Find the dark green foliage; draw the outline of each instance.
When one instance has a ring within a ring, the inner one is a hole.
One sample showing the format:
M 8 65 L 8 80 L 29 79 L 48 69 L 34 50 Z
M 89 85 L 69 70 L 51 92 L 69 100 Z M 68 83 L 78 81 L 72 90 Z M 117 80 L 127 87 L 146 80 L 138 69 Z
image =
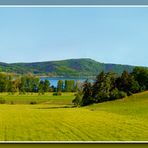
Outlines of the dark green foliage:
M 61 96 L 63 94 L 60 92 L 55 92 L 54 91 L 53 96 Z
M 39 84 L 38 90 L 39 94 L 44 94 L 45 93 L 44 88 L 44 81 L 42 79 Z
M 144 68 L 135 68 L 132 73 L 128 73 L 128 71 L 123 71 L 122 75 L 117 77 L 117 75 L 111 72 L 106 73 L 102 71 L 96 78 L 96 80 L 92 86 L 91 85 L 87 80 L 84 84 L 83 92 L 83 96 L 82 100 L 80 104 L 83 106 L 88 105 L 94 103 L 100 103 L 105 101 L 109 101 L 119 99 L 121 99 L 125 97 L 133 94 L 133 93 L 137 93 L 144 90 L 148 90 L 148 69 Z
M 10 104 L 13 105 L 14 105 L 14 101 L 10 101 Z
M 109 100 L 112 100 L 121 99 L 127 96 L 126 92 L 122 91 L 120 91 L 116 88 L 110 92 L 110 96 Z
M 57 88 L 52 85 L 50 88 L 50 92 L 57 92 Z
M 137 82 L 139 83 L 140 87 L 140 91 L 143 91 L 148 90 L 148 69 L 146 68 L 139 67 L 135 67 L 133 70 L 132 74 Z
M 97 102 L 102 102 L 106 101 L 110 99 L 110 92 L 114 89 L 115 85 L 114 87 L 115 79 L 115 74 L 110 72 L 108 73 L 101 72 L 97 77 L 95 82 L 93 86 L 93 91 L 92 96 L 95 100 Z
M 37 92 L 38 87 L 39 83 L 39 78 L 37 78 L 32 75 L 25 75 L 21 77 L 19 87 L 20 92 L 24 93 L 27 92 Z
M 6 100 L 4 98 L 0 97 L 0 104 L 5 104 L 6 102 Z
M 127 93 L 128 94 L 130 94 L 130 86 L 131 88 L 130 84 L 131 78 L 130 74 L 126 71 L 123 71 L 122 75 L 120 76 L 122 77 L 118 77 L 116 81 L 117 87 L 120 91 L 123 91 Z
M 42 79 L 39 83 L 38 90 L 39 94 L 44 94 L 45 92 L 49 92 L 50 88 L 50 82 L 47 80 L 43 81 Z
M 140 92 L 140 86 L 138 82 L 138 81 L 135 80 L 134 76 L 130 75 L 129 86 L 131 87 L 129 88 L 131 93 L 136 93 Z
M 127 71 L 124 71 L 121 76 L 122 77 L 119 77 L 117 78 L 116 83 L 118 85 L 116 85 L 119 90 L 126 92 L 128 96 L 132 94 L 132 93 L 136 93 L 139 92 L 140 88 L 140 86 L 138 82 L 139 81 L 136 81 L 133 75 L 128 73 Z
M 81 103 L 82 106 L 84 106 L 94 103 L 94 100 L 92 96 L 92 87 L 90 81 L 89 83 L 87 79 L 84 83 L 84 84 L 83 88 L 84 86 L 83 91 L 83 97 Z
M 7 75 L 6 75 L 2 73 L 0 73 L 0 92 L 4 92 L 7 91 Z
M 64 85 L 63 87 L 63 81 L 61 80 L 58 81 L 57 90 L 58 92 L 62 92 L 64 88 L 63 89 Z
M 110 99 L 108 100 L 112 100 L 119 99 L 119 90 L 116 88 L 114 89 L 110 92 Z
M 49 80 L 46 79 L 44 82 L 43 88 L 44 92 L 49 92 L 50 83 Z
M 75 81 L 73 80 L 65 80 L 65 89 L 64 87 L 65 92 L 74 92 L 75 90 Z
M 79 92 L 77 93 L 75 99 L 71 102 L 76 106 L 81 106 L 83 95 L 81 92 Z
M 101 87 L 102 87 L 102 84 L 105 78 L 105 74 L 103 70 L 98 76 L 97 74 L 96 81 L 94 83 L 92 90 L 93 91 L 92 96 L 94 98 L 96 99 L 94 100 L 98 100 L 100 96 L 100 94 L 99 93 L 101 92 L 99 92 Z
M 122 91 L 119 91 L 118 98 L 116 99 L 121 99 L 126 97 L 127 96 L 126 92 Z
M 38 103 L 35 101 L 31 101 L 30 104 L 33 105 Z

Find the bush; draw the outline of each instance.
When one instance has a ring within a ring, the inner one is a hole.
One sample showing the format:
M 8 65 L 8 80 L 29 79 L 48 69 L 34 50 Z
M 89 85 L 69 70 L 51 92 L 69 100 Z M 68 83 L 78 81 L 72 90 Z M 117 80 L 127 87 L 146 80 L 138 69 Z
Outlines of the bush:
M 78 93 L 77 95 L 76 93 L 76 96 L 74 100 L 71 102 L 76 106 L 81 106 L 82 100 L 82 94 Z
M 127 95 L 127 93 L 122 91 L 119 91 L 118 95 L 120 100 L 120 98 L 125 98 Z
M 15 103 L 12 101 L 9 103 L 12 105 Z
M 63 94 L 60 92 L 55 92 L 54 91 L 53 96 L 61 96 Z
M 5 99 L 1 97 L 0 100 L 0 104 L 5 104 L 6 102 L 6 100 Z
M 111 91 L 110 96 L 110 100 L 120 99 L 117 97 L 119 97 L 118 93 L 119 95 L 119 91 L 116 87 L 115 89 Z
M 128 93 L 127 91 L 127 96 L 131 96 L 133 93 L 129 91 Z
M 125 92 L 121 91 L 119 91 L 116 87 L 115 89 L 111 91 L 110 96 L 110 100 L 114 100 L 123 98 L 127 96 L 127 94 Z
M 31 101 L 30 104 L 33 105 L 38 103 L 35 101 Z

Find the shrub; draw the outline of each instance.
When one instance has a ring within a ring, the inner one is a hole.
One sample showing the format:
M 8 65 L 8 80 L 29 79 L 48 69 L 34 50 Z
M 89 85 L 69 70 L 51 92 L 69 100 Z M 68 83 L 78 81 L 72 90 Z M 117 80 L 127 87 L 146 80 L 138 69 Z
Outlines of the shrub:
M 38 103 L 35 101 L 31 101 L 30 104 L 33 105 Z
M 60 92 L 55 92 L 54 91 L 53 96 L 61 96 L 63 94 Z
M 9 103 L 12 105 L 15 103 L 12 101 Z
M 74 100 L 71 102 L 76 106 L 81 106 L 82 100 L 82 94 L 78 93 L 77 95 L 76 93 L 76 96 Z
M 127 91 L 127 96 L 131 96 L 133 94 L 130 90 L 128 93 Z
M 118 96 L 119 92 L 119 91 L 116 87 L 115 89 L 111 91 L 110 96 L 110 100 L 120 99 L 119 98 L 119 94 Z
M 123 91 L 119 91 L 118 96 L 120 97 L 118 98 L 123 98 L 127 96 L 127 93 Z
M 19 95 L 25 95 L 27 93 L 25 92 L 21 92 L 20 90 Z
M 121 91 L 119 91 L 116 87 L 115 89 L 111 91 L 110 96 L 110 100 L 114 100 L 123 98 L 127 96 L 127 94 L 125 92 Z
M 6 100 L 4 98 L 0 97 L 0 104 L 5 104 L 6 102 Z

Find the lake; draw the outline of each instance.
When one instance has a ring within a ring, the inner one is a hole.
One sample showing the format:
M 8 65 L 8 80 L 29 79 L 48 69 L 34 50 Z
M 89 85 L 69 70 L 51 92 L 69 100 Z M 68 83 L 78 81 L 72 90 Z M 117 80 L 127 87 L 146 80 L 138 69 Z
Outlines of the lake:
M 46 80 L 46 79 L 50 81 L 50 86 L 54 85 L 52 86 L 57 87 L 57 84 L 59 80 L 63 80 L 64 83 L 66 79 L 67 80 L 74 80 L 75 82 L 80 81 L 80 82 L 84 82 L 87 78 L 74 78 L 60 77 L 41 77 L 40 80 Z M 93 81 L 91 78 L 90 81 Z

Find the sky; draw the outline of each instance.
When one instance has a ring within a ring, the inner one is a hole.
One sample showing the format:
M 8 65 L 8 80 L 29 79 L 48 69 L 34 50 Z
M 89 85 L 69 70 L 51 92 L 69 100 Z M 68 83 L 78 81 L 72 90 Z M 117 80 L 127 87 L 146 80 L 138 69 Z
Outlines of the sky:
M 148 66 L 148 8 L 131 8 L 123 7 L 125 8 L 117 7 L 95 7 L 97 8 L 89 7 L 85 8 L 79 7 L 67 7 L 61 7 L 56 8 L 52 7 L 44 8 L 30 8 L 14 7 L 4 8 L 0 7 L 0 62 L 12 63 L 19 62 L 32 62 L 47 61 L 68 59 L 85 58 L 90 58 L 100 62 L 107 63 L 126 64 L 131 65 L 144 66 Z

